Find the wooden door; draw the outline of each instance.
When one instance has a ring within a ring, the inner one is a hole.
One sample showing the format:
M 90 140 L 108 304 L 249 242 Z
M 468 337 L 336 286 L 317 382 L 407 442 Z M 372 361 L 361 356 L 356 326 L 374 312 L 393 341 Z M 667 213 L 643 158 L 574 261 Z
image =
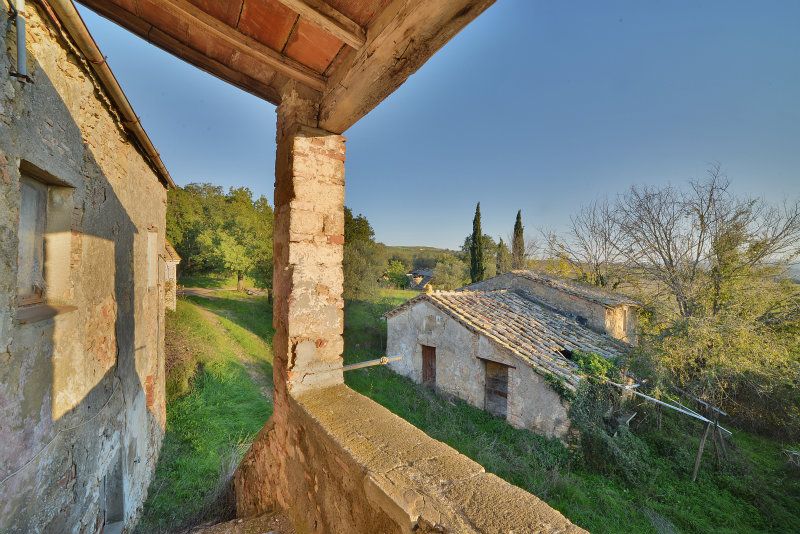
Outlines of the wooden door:
M 435 347 L 427 346 L 422 345 L 422 381 L 424 385 L 435 386 L 436 382 L 436 351 Z
M 485 361 L 485 409 L 490 413 L 499 417 L 505 418 L 507 414 L 508 380 L 508 366 L 489 361 Z

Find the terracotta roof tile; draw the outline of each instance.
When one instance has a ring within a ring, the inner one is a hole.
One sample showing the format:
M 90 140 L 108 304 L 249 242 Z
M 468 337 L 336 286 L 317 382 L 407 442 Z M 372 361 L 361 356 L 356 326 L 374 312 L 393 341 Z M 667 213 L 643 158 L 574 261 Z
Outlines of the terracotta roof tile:
M 510 275 L 527 279 L 553 288 L 568 294 L 609 307 L 624 305 L 639 306 L 640 303 L 624 295 L 618 293 L 575 281 L 551 275 L 540 271 L 532 270 L 515 270 L 509 272 Z M 466 286 L 461 290 L 469 290 L 481 282 Z

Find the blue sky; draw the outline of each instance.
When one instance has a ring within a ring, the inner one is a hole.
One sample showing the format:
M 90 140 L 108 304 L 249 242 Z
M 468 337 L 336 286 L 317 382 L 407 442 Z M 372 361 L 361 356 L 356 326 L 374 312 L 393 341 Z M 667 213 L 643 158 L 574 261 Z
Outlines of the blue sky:
M 475 202 L 481 201 L 484 230 L 496 237 L 509 235 L 517 209 L 522 209 L 526 228 L 563 228 L 577 207 L 603 195 L 614 196 L 634 184 L 681 183 L 702 175 L 711 162 L 720 162 L 738 192 L 778 201 L 800 195 L 800 1 L 627 1 L 623 2 L 500 0 L 421 68 L 409 81 L 348 132 L 347 205 L 369 217 L 379 239 L 387 244 L 426 245 L 457 248 L 470 231 Z M 224 186 L 245 185 L 271 199 L 274 179 L 274 107 L 185 64 L 83 8 L 81 12 L 177 183 L 208 181 Z

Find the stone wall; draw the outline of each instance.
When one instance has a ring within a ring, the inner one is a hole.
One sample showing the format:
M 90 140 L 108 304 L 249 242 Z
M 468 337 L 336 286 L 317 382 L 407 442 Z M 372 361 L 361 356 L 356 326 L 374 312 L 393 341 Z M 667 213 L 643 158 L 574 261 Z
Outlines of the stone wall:
M 164 278 L 164 300 L 165 308 L 169 310 L 175 311 L 177 302 L 177 268 L 178 262 L 174 261 L 165 261 Z
M 165 422 L 162 280 L 148 277 L 148 265 L 164 260 L 147 251 L 164 249 L 166 190 L 130 138 L 92 72 L 61 30 L 35 2 L 27 2 L 28 69 L 33 82 L 26 84 L 8 76 L 16 63 L 15 26 L 9 22 L 7 9 L 0 10 L 0 26 L 4 30 L 0 67 L 0 231 L 0 505 L 0 532 L 96 532 L 106 520 L 132 523 L 138 515 L 157 459 Z M 21 307 L 16 298 L 20 177 L 22 173 L 50 185 L 45 266 L 47 305 Z M 157 263 L 155 272 L 163 274 L 163 266 Z
M 546 436 L 565 438 L 569 429 L 568 406 L 534 369 L 519 358 L 482 335 L 471 331 L 427 301 L 423 300 L 388 318 L 387 348 L 386 353 L 389 357 L 401 356 L 402 360 L 388 364 L 393 370 L 418 382 L 422 380 L 422 345 L 436 347 L 436 386 L 439 390 L 456 396 L 479 408 L 484 409 L 485 359 L 512 367 L 508 371 L 509 387 L 507 403 L 507 421 L 517 428 L 528 428 Z

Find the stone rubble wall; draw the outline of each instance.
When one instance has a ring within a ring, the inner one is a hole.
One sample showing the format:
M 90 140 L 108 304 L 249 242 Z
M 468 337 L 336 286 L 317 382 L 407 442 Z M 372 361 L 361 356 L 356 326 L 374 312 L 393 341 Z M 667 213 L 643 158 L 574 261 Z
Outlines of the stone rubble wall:
M 172 311 L 176 311 L 177 299 L 177 262 L 173 261 L 165 261 L 164 286 L 164 300 L 165 308 Z
M 159 252 L 164 248 L 166 189 L 127 133 L 88 65 L 36 1 L 26 3 L 28 68 L 33 83 L 22 83 L 4 73 L 0 79 L 0 445 L 0 532 L 98 532 L 103 524 L 104 497 L 122 486 L 124 497 L 123 520 L 130 525 L 138 518 L 158 455 L 165 423 L 163 340 L 164 333 L 162 281 L 148 288 L 147 270 L 148 232 L 156 232 Z M 50 302 L 60 306 L 53 317 L 35 315 L 23 324 L 24 309 L 18 307 L 16 296 L 20 165 L 59 181 L 59 203 L 47 217 L 64 219 L 67 230 L 47 236 L 48 245 L 60 243 L 45 271 Z M 16 59 L 16 28 L 2 8 L 3 49 L 0 55 L 0 73 L 14 71 Z

